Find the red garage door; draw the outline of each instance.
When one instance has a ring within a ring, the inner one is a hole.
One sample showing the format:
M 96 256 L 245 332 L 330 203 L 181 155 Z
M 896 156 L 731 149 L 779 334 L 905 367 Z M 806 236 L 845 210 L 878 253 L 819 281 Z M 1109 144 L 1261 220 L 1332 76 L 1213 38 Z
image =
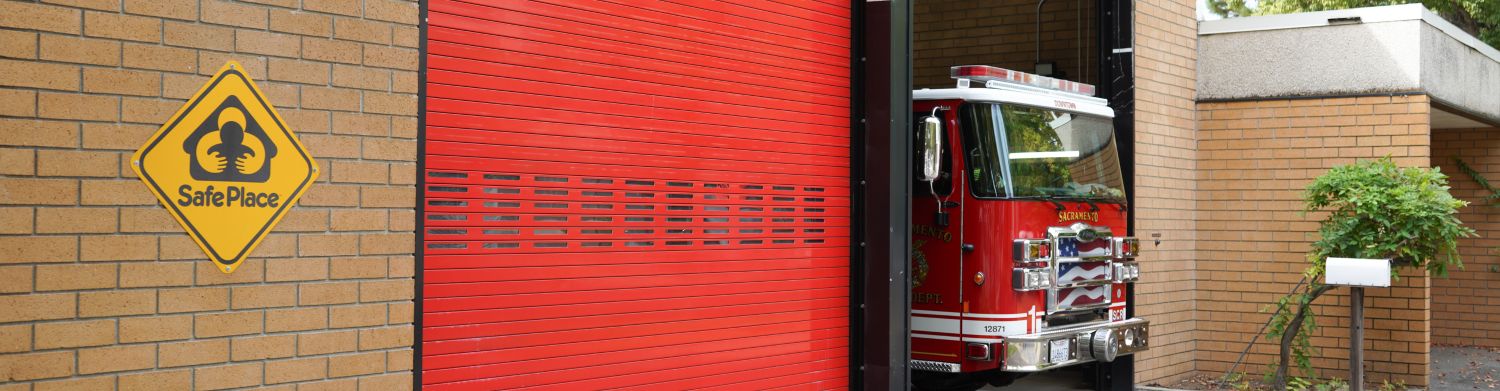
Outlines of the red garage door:
M 850 209 L 850 10 L 847 2 L 795 0 L 721 2 L 612 0 L 474 1 L 430 1 L 425 108 L 421 354 L 421 384 L 430 389 L 604 388 L 673 389 L 839 388 L 848 385 Z

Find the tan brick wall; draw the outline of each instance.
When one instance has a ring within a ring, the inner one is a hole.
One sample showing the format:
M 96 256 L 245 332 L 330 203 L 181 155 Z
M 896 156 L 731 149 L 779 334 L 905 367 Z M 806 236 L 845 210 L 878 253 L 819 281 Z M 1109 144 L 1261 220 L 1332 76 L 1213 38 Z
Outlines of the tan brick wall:
M 1461 159 L 1494 186 L 1500 186 L 1500 157 L 1493 152 L 1500 149 L 1500 128 L 1432 130 L 1432 164 L 1448 175 L 1454 196 L 1470 202 L 1469 206 L 1461 210 L 1459 218 L 1478 232 L 1478 237 L 1460 240 L 1460 252 L 1465 266 L 1462 270 L 1450 270 L 1449 278 L 1435 278 L 1432 283 L 1432 342 L 1439 344 L 1500 347 L 1500 306 L 1500 292 L 1495 289 L 1500 278 L 1500 258 L 1496 249 L 1500 246 L 1500 207 L 1484 199 L 1491 194 L 1469 176 L 1458 169 L 1454 159 Z
M 1033 73 L 1036 60 L 1037 2 L 1032 0 L 925 0 L 914 2 L 913 49 L 913 85 L 917 88 L 947 88 L 954 85 L 948 68 L 957 65 L 989 65 Z M 1067 79 L 1087 83 L 1097 83 L 1097 30 L 1095 1 L 1052 1 L 1044 5 L 1042 15 L 1042 61 L 1054 61 L 1056 69 Z
M 0 382 L 8 389 L 207 389 L 260 386 L 291 390 L 298 382 L 338 388 L 403 389 L 411 386 L 417 85 L 418 8 L 415 2 L 390 0 L 262 0 L 247 2 L 208 0 L 57 0 L 38 2 L 0 1 L 0 276 Z M 324 174 L 239 271 L 220 274 L 134 175 L 127 160 L 218 68 L 231 59 L 242 63 L 320 164 Z
M 1424 167 L 1430 165 L 1429 102 L 1425 96 L 1413 96 L 1249 101 L 1199 104 L 1198 221 L 1198 370 L 1214 375 L 1225 372 L 1270 315 L 1260 310 L 1298 284 L 1321 215 L 1301 215 L 1301 192 L 1308 183 L 1334 166 L 1390 155 L 1399 165 Z M 1426 385 L 1429 371 L 1429 279 L 1420 273 L 1407 273 L 1391 288 L 1367 290 L 1365 359 L 1370 380 L 1398 379 L 1409 385 Z M 1347 290 L 1338 290 L 1321 299 L 1316 309 L 1321 325 L 1311 340 L 1322 352 L 1312 363 L 1326 376 L 1347 377 L 1348 315 Z M 1278 345 L 1263 338 L 1253 348 L 1240 370 L 1263 374 Z
M 1190 0 L 1135 2 L 1136 127 L 1135 132 L 1135 233 L 1143 242 L 1142 278 L 1136 289 L 1137 315 L 1152 321 L 1152 349 L 1136 356 L 1137 383 L 1169 382 L 1194 373 L 1196 287 L 1198 277 L 1195 241 L 1198 237 L 1196 222 L 1198 214 L 1193 205 L 1198 196 L 1195 178 L 1197 151 L 1195 128 L 1196 26 L 1194 2 Z M 1161 245 L 1155 245 L 1153 235 L 1160 235 Z

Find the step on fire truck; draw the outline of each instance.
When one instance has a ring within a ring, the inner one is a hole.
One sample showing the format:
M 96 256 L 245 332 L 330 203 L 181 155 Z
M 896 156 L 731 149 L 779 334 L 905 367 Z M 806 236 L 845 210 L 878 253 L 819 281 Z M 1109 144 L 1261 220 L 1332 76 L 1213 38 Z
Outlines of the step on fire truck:
M 1124 187 L 1112 124 L 1113 113 L 1105 100 L 1093 97 L 1094 86 L 987 66 L 958 66 L 951 69 L 957 88 L 914 90 L 916 163 L 913 204 L 911 340 L 913 380 L 918 389 L 973 390 L 986 384 L 1005 385 L 1025 374 L 1091 362 L 1107 362 L 1148 348 L 1149 322 L 1144 319 L 1126 317 L 1126 285 L 1139 278 L 1138 239 L 1125 236 L 1127 222 Z

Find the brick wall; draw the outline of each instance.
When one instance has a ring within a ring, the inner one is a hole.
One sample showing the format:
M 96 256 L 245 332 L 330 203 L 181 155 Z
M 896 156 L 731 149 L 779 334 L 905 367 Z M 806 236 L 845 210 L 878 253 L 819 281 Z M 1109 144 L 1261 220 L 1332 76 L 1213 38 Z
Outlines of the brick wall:
M 337 388 L 404 389 L 412 384 L 413 250 L 418 22 L 416 2 L 387 0 L 262 0 L 251 3 L 204 0 L 58 0 L 41 2 L 0 1 L 0 236 L 0 384 L 2 389 L 214 389 L 265 385 L 290 390 L 296 383 Z M 231 59 L 242 63 L 317 160 L 324 174 L 237 272 L 222 275 L 134 175 L 127 160 L 217 69 Z
M 1461 159 L 1494 186 L 1500 186 L 1500 157 L 1493 152 L 1500 149 L 1500 128 L 1481 129 L 1446 129 L 1432 131 L 1432 163 L 1448 175 L 1453 195 L 1470 202 L 1470 206 L 1461 210 L 1459 218 L 1478 232 L 1478 237 L 1460 240 L 1460 251 L 1465 267 L 1461 270 L 1450 270 L 1449 278 L 1435 278 L 1432 283 L 1432 340 L 1440 344 L 1500 347 L 1500 309 L 1493 304 L 1500 304 L 1500 292 L 1495 289 L 1500 278 L 1499 238 L 1495 231 L 1500 227 L 1500 207 L 1484 199 L 1491 194 L 1469 176 L 1458 169 L 1454 159 Z
M 914 2 L 913 50 L 913 84 L 915 88 L 946 88 L 954 86 L 948 68 L 957 65 L 989 65 L 1033 73 L 1036 60 L 1037 2 L 1032 0 L 925 0 Z M 1095 1 L 1054 1 L 1044 4 L 1042 15 L 1042 61 L 1053 61 L 1062 78 L 1087 83 L 1097 83 L 1097 30 Z
M 1137 383 L 1168 382 L 1192 374 L 1194 370 L 1195 330 L 1195 285 L 1198 278 L 1195 242 L 1197 213 L 1192 205 L 1198 193 L 1194 175 L 1197 152 L 1195 129 L 1196 25 L 1194 2 L 1190 0 L 1136 2 L 1135 63 L 1136 86 L 1135 175 L 1135 233 L 1143 242 L 1141 281 L 1136 290 L 1137 315 L 1152 321 L 1152 349 L 1136 356 Z M 1159 235 L 1161 245 L 1155 245 L 1153 235 Z
M 1425 96 L 1413 96 L 1249 101 L 1199 104 L 1198 221 L 1198 330 L 1198 370 L 1214 375 L 1225 372 L 1270 315 L 1260 310 L 1297 284 L 1307 264 L 1305 258 L 1322 215 L 1301 215 L 1301 193 L 1308 183 L 1334 166 L 1390 155 L 1400 166 L 1429 166 L 1429 102 Z M 1429 343 L 1429 279 L 1420 272 L 1406 273 L 1392 288 L 1366 290 L 1366 366 L 1370 380 L 1394 379 L 1416 386 L 1427 384 Z M 1347 290 L 1338 290 L 1322 298 L 1316 309 L 1321 325 L 1311 340 L 1322 352 L 1312 363 L 1326 376 L 1347 377 L 1348 309 Z M 1239 370 L 1262 374 L 1278 347 L 1262 337 Z

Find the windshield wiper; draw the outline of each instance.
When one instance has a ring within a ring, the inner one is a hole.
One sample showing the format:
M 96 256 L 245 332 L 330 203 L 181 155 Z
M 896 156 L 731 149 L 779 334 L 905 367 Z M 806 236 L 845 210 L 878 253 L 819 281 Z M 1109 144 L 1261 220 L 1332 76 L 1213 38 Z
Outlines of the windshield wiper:
M 1091 208 L 1091 212 L 1096 212 L 1100 210 L 1097 204 L 1087 197 L 1081 197 L 1077 199 L 1088 204 Z
M 1090 206 L 1090 211 L 1095 212 L 1101 210 L 1093 197 L 1079 196 L 1059 196 L 1045 193 L 1037 196 L 1021 197 L 1016 198 L 1039 199 L 1047 201 L 1052 204 L 1059 211 L 1066 211 L 1066 206 L 1057 201 L 1059 200 L 1066 201 L 1084 202 Z
M 1046 201 L 1050 203 L 1055 207 L 1056 211 L 1062 212 L 1066 210 L 1066 206 L 1060 202 L 1056 201 L 1054 196 L 1049 194 L 1044 194 L 1037 196 L 1017 197 L 1015 198 L 1030 199 L 1038 199 Z
M 1065 205 L 1061 203 L 1054 200 L 1053 196 L 1047 195 L 1042 198 L 1055 206 L 1056 211 L 1061 212 L 1067 209 Z

